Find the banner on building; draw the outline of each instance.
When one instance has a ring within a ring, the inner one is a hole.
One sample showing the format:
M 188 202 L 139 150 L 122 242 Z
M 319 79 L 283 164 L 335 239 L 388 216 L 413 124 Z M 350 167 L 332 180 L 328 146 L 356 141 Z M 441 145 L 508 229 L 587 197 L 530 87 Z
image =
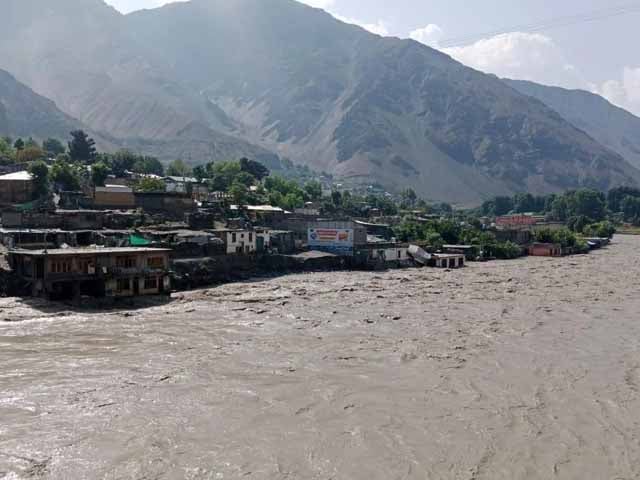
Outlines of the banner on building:
M 342 255 L 352 255 L 354 247 L 354 233 L 352 229 L 312 228 L 308 230 L 308 245 L 310 249 L 319 250 Z

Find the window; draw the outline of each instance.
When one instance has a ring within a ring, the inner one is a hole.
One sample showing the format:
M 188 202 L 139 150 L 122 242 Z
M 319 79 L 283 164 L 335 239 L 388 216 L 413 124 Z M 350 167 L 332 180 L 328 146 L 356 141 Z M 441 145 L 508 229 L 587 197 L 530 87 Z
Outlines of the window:
M 145 278 L 144 289 L 147 290 L 157 290 L 158 288 L 158 278 L 156 277 Z
M 245 235 L 246 234 L 242 233 L 241 232 L 240 237 L 243 241 L 245 237 Z
M 232 243 L 236 243 L 237 239 L 237 235 L 236 233 L 232 233 Z
M 131 280 L 129 279 L 119 279 L 117 282 L 117 290 L 120 292 L 127 291 L 131 290 Z
M 253 242 L 253 233 L 249 233 L 249 242 Z
M 148 268 L 157 269 L 161 269 L 165 267 L 164 257 L 152 257 L 147 259 L 147 264 Z
M 117 266 L 120 268 L 131 269 L 136 267 L 136 257 L 132 257 L 128 256 L 130 257 L 117 257 Z
M 67 273 L 71 272 L 71 260 L 57 260 L 51 262 L 51 273 L 58 274 Z

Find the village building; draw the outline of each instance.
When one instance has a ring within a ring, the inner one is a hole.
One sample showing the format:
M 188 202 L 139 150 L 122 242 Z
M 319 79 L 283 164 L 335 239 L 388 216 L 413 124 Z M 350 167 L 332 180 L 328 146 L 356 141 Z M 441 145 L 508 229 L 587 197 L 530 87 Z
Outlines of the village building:
M 94 208 L 107 209 L 132 209 L 136 208 L 136 199 L 131 187 L 124 185 L 120 185 L 110 184 L 103 187 L 94 187 L 93 204 Z
M 217 229 L 212 231 L 212 233 L 222 240 L 225 245 L 226 253 L 230 255 L 249 255 L 257 253 L 257 233 L 251 230 L 237 229 Z
M 554 257 L 558 257 L 562 256 L 562 249 L 561 245 L 557 244 L 545 243 L 534 243 L 528 247 L 528 255 L 533 256 Z
M 470 245 L 444 245 L 441 249 L 443 253 L 450 254 L 461 254 L 465 256 L 466 260 L 471 261 L 477 259 L 480 253 L 478 247 Z
M 190 195 L 176 192 L 136 192 L 134 196 L 135 206 L 149 213 L 156 214 L 164 214 L 171 218 L 178 218 L 183 219 L 185 214 L 196 211 L 196 203 Z
M 371 268 L 405 267 L 411 265 L 411 259 L 408 253 L 408 245 L 387 241 L 380 237 L 373 237 L 369 236 L 369 240 L 366 246 L 357 248 L 357 256 L 359 263 Z
M 33 199 L 33 188 L 34 188 L 32 175 L 26 171 L 20 171 L 0 176 L 0 205 L 5 205 L 21 204 L 29 202 Z
M 68 300 L 77 299 L 82 296 L 103 297 L 131 297 L 136 296 L 166 294 L 170 292 L 169 261 L 170 249 L 138 248 L 91 248 L 70 248 L 47 250 L 13 250 L 8 253 L 8 261 L 14 273 L 26 283 L 33 296 L 47 298 L 51 300 Z
M 367 246 L 367 232 L 366 228 L 351 221 L 318 221 L 310 224 L 307 231 L 307 245 L 310 250 L 320 251 L 342 256 L 354 256 L 358 248 Z
M 431 260 L 431 265 L 437 268 L 454 269 L 463 268 L 465 265 L 465 254 L 439 254 L 433 254 Z

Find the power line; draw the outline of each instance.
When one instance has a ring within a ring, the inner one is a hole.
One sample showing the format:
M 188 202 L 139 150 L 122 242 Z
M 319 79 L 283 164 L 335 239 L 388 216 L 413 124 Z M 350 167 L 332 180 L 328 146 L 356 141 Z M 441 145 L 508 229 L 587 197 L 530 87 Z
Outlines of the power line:
M 446 48 L 465 45 L 481 39 L 488 38 L 516 31 L 520 32 L 533 33 L 584 23 L 597 21 L 628 14 L 636 13 L 640 12 L 640 2 L 637 1 L 632 3 L 583 13 L 578 15 L 572 15 L 543 20 L 537 22 L 506 27 L 478 34 L 468 35 L 450 38 L 438 43 L 440 47 Z

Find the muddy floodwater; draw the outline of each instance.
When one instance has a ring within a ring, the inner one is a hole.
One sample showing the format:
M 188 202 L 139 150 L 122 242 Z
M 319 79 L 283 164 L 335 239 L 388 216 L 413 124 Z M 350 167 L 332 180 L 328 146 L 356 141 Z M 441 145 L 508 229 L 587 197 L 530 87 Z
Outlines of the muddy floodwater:
M 128 311 L 87 312 L 14 299 L 0 299 L 0 478 L 5 479 L 381 479 L 640 479 L 640 237 L 617 237 L 610 247 L 587 256 L 556 259 L 535 258 L 471 265 L 462 271 L 418 270 L 303 274 L 235 284 L 178 295 L 171 302 Z

